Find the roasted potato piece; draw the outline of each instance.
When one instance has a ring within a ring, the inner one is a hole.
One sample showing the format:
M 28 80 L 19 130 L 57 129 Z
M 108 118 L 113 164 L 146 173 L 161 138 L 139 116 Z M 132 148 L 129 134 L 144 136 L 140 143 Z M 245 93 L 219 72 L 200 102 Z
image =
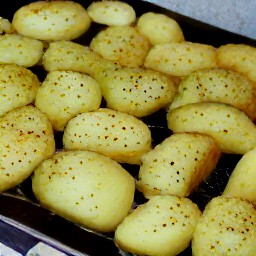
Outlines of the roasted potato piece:
M 203 69 L 208 68 L 216 67 L 216 49 L 212 46 L 204 44 L 188 42 L 172 42 L 163 44 L 159 44 L 152 47 L 149 51 L 145 59 L 144 64 L 146 68 L 150 68 L 173 76 L 185 76 L 189 74 L 194 71 Z
M 232 105 L 245 112 L 253 121 L 256 117 L 256 85 L 246 77 L 238 73 L 233 71 L 220 68 L 213 68 L 211 69 L 206 69 L 193 72 L 183 79 L 179 85 L 178 92 L 175 96 L 170 106 L 170 110 L 189 103 L 202 102 L 220 102 Z
M 35 195 L 42 205 L 57 214 L 71 221 L 101 232 L 108 232 L 113 231 L 122 220 L 126 217 L 132 206 L 135 188 L 135 183 L 133 178 L 126 170 L 113 160 L 97 153 L 88 151 L 77 151 L 73 151 L 59 152 L 51 158 L 45 161 L 36 169 L 32 178 L 32 187 Z
M 116 67 L 116 65 L 100 56 L 100 55 L 92 51 L 88 47 L 69 41 L 57 41 L 55 42 L 51 42 L 48 47 L 43 56 L 42 61 L 43 67 L 48 71 L 62 70 L 71 71 L 82 72 L 94 77 L 98 76 L 101 72 L 107 68 Z
M 148 12 L 143 14 L 139 17 L 137 22 L 136 27 L 140 33 L 147 37 L 152 45 L 167 43 L 172 42 L 179 42 L 184 41 L 184 37 L 183 32 L 179 24 L 173 19 L 163 14 L 151 12 Z
M 66 125 L 69 120 L 75 116 L 80 113 L 92 111 L 97 110 L 100 106 L 102 98 L 102 93 L 97 81 L 91 77 L 85 74 L 80 73 L 71 71 L 52 71 L 47 74 L 46 79 L 42 83 L 36 95 L 35 99 L 35 103 L 36 107 L 40 109 L 44 113 L 45 113 L 51 122 L 54 129 L 58 131 L 62 131 Z
M 183 197 L 188 196 L 214 169 L 220 157 L 221 153 L 214 139 L 206 135 L 187 133 L 181 133 L 179 134 L 174 134 L 164 140 L 161 144 L 157 145 L 154 149 L 142 156 L 138 177 L 137 188 L 143 193 L 146 198 L 156 195 L 173 195 Z
M 10 21 L 9 20 L 2 17 L 0 17 L 0 35 L 8 33 L 12 33 L 13 32 L 12 29 L 12 25 Z
M 29 37 L 41 40 L 71 40 L 76 38 L 82 35 L 90 26 L 91 21 L 88 14 L 86 10 L 83 6 L 78 3 L 71 1 L 37 1 L 23 6 L 15 12 L 13 17 L 12 24 L 14 29 L 20 34 Z
M 256 146 L 256 127 L 252 121 L 245 113 L 230 105 L 213 102 L 201 102 L 199 103 L 194 103 L 183 105 L 168 112 L 167 119 L 168 126 L 174 133 L 183 132 L 194 132 L 206 134 L 213 137 L 216 141 L 220 149 L 225 153 L 244 154 Z
M 222 197 L 216 197 L 209 202 L 204 211 L 202 216 L 197 223 L 192 241 L 192 252 L 194 256 L 203 256 L 207 255 L 212 256 L 220 255 L 231 256 L 242 256 L 240 255 L 252 256 L 256 255 L 256 245 L 255 241 L 256 231 L 256 212 L 254 206 L 248 202 L 237 198 L 229 199 Z
M 92 21 L 97 23 L 104 24 L 110 26 L 117 26 L 128 25 L 132 24 L 135 20 L 136 18 L 136 14 L 132 6 L 127 3 L 118 1 L 100 1 L 98 2 L 92 2 L 87 9 L 89 15 Z
M 98 33 L 93 39 L 90 44 L 90 48 L 102 56 L 106 59 L 111 61 L 117 64 L 122 66 L 133 67 L 140 67 L 144 62 L 144 60 L 150 48 L 150 44 L 147 38 L 138 32 L 135 27 L 129 26 L 111 26 Z
M 217 60 L 218 66 L 228 69 L 233 69 L 233 70 L 245 75 L 250 79 L 255 82 L 256 82 L 255 66 L 256 64 L 256 49 L 255 47 L 243 44 L 228 44 L 220 46 L 217 50 Z
M 1 101 L 0 108 L 0 117 L 7 112 L 14 109 L 18 107 L 24 106 L 33 102 L 40 84 L 38 77 L 28 69 L 24 67 L 20 66 L 16 64 L 0 64 L 0 103 Z
M 15 34 L 7 34 L 3 35 L 0 35 L 0 64 L 10 64 L 12 63 L 20 65 L 20 66 L 29 67 L 36 65 L 40 60 L 43 54 L 43 46 L 44 48 L 43 42 L 40 41 L 35 39 L 30 38 Z
M 52 156 L 55 151 L 55 144 L 54 137 L 51 125 L 46 116 L 33 106 L 24 106 L 13 110 L 0 117 L 0 164 L 1 168 L 0 177 L 0 190 L 1 192 L 16 186 L 30 176 L 36 167 L 44 160 Z
M 235 197 L 243 199 L 251 202 L 254 203 L 256 202 L 256 188 L 255 184 L 256 174 L 255 170 L 256 162 L 256 150 L 255 148 L 246 153 L 242 157 L 237 164 L 234 169 L 223 192 L 223 195 L 229 197 Z
M 133 115 L 137 117 L 141 117 L 149 115 L 166 106 L 171 102 L 177 90 L 177 87 L 171 78 L 159 72 L 140 68 L 135 68 L 122 67 L 114 69 L 107 69 L 101 73 L 101 76 L 98 75 L 98 81 L 102 90 L 103 96 L 107 103 L 107 107 L 113 109 Z
M 201 215 L 201 213 L 196 204 L 186 198 L 180 198 L 173 196 L 154 196 L 146 203 L 139 206 L 130 214 L 123 221 L 117 228 L 115 232 L 115 243 L 124 250 L 137 255 L 166 256 L 175 256 L 184 250 L 189 244 L 197 222 Z
M 145 123 L 133 116 L 113 110 L 101 108 L 97 111 L 86 113 L 82 113 L 69 121 L 64 131 L 63 140 L 64 148 L 68 150 L 81 149 L 94 151 L 110 157 L 119 162 L 122 162 L 134 164 L 138 164 L 142 155 L 151 149 L 151 134 L 149 129 Z

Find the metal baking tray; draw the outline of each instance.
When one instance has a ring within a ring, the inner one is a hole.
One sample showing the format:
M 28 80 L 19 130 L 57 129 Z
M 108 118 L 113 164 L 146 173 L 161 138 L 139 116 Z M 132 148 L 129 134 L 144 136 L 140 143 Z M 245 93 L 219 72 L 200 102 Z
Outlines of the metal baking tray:
M 68 255 L 85 255 L 94 256 L 103 255 L 116 256 L 121 255 L 125 256 L 132 255 L 118 249 L 113 242 L 113 233 L 106 234 L 96 233 L 79 226 L 60 217 L 41 207 L 37 202 L 33 195 L 31 188 L 31 181 L 29 177 L 28 179 L 18 186 L 10 190 L 0 194 L 0 242 L 5 244 L 25 255 L 30 248 L 40 241 L 42 241 L 54 247 Z M 145 1 L 137 0 L 127 0 L 126 2 L 133 6 L 136 12 L 137 16 L 149 11 L 163 13 L 176 20 L 180 25 L 184 33 L 185 39 L 188 41 L 209 44 L 217 47 L 224 44 L 231 43 L 242 43 L 256 46 L 256 41 L 201 22 Z M 226 184 L 231 173 L 241 156 L 239 155 L 227 155 L 223 154 L 215 170 L 193 193 L 190 197 L 202 210 L 210 199 L 221 194 Z M 161 110 L 142 119 L 151 129 L 153 141 L 155 145 L 159 143 L 172 133 L 167 127 L 166 122 L 165 110 Z M 22 6 L 34 1 L 26 0 L 0 0 L 0 16 L 11 20 L 15 11 Z M 102 25 L 92 24 L 89 31 L 75 41 L 85 45 L 89 45 L 90 40 L 102 29 Z M 129 165 L 125 164 L 124 168 L 136 177 L 139 167 L 134 165 Z M 33 67 L 32 71 L 38 75 L 39 79 L 43 80 L 46 74 L 41 67 Z M 138 205 L 146 201 L 140 192 L 136 192 L 135 197 L 135 204 Z M 56 133 L 57 148 L 62 148 L 61 142 L 62 134 Z M 178 256 L 186 256 L 191 255 L 191 248 L 189 247 Z M 92 1 L 85 1 L 81 0 L 77 1 L 86 8 Z

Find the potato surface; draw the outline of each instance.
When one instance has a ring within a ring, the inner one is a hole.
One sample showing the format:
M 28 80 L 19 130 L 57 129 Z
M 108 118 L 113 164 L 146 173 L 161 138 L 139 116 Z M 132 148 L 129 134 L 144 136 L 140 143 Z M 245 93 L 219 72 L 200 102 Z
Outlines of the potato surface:
M 159 72 L 147 69 L 137 68 L 119 67 L 121 68 L 112 68 L 104 70 L 97 78 L 102 90 L 103 96 L 107 103 L 107 107 L 118 111 L 130 114 L 137 117 L 141 117 L 149 115 L 166 106 L 171 102 L 177 90 L 175 84 L 171 78 Z
M 94 77 L 98 76 L 101 72 L 103 70 L 107 68 L 115 67 L 115 64 L 105 59 L 95 52 L 93 52 L 90 48 L 80 44 L 71 41 L 67 41 L 59 41 L 51 42 L 46 50 L 43 55 L 42 60 L 43 67 L 48 71 L 62 70 L 79 72 L 87 74 Z
M 90 26 L 91 21 L 85 8 L 81 5 L 75 2 L 71 1 L 37 1 L 23 6 L 15 12 L 13 17 L 12 24 L 15 30 L 20 34 L 29 37 L 41 40 L 71 40 L 76 38 L 83 34 Z
M 109 109 L 100 108 L 98 111 L 83 113 L 70 120 L 67 125 L 64 131 L 63 140 L 64 148 L 68 150 L 81 149 L 94 151 L 110 157 L 119 162 L 122 162 L 134 164 L 138 164 L 142 155 L 151 149 L 151 134 L 149 129 L 145 123 L 133 116 Z
M 128 25 L 132 24 L 135 20 L 136 18 L 136 14 L 132 6 L 127 3 L 119 1 L 100 1 L 98 2 L 92 2 L 87 9 L 89 17 L 95 22 L 97 23 L 104 24 L 110 26 L 117 26 Z
M 117 64 L 122 66 L 133 67 L 140 67 L 144 62 L 144 60 L 150 48 L 150 44 L 147 38 L 138 32 L 135 27 L 129 26 L 111 26 L 103 30 L 98 33 L 93 39 L 90 44 L 90 48 L 102 56 L 106 59 L 111 61 Z
M 186 198 L 180 198 L 172 196 L 153 196 L 147 203 L 143 204 L 138 207 L 124 219 L 124 220 L 117 228 L 115 234 L 115 241 L 118 246 L 126 251 L 138 255 L 161 256 L 175 256 L 184 250 L 189 244 L 197 222 L 201 215 L 201 213 L 196 204 Z
M 151 12 L 148 12 L 143 14 L 139 17 L 137 22 L 136 27 L 140 33 L 147 37 L 152 45 L 167 43 L 172 42 L 180 42 L 185 40 L 184 37 L 183 32 L 181 28 L 177 22 L 173 19 L 163 14 Z
M 0 117 L 0 164 L 1 168 L 0 177 L 0 190 L 1 192 L 11 188 L 17 185 L 29 177 L 37 166 L 44 160 L 52 156 L 55 151 L 55 144 L 54 137 L 51 125 L 46 116 L 36 108 L 31 106 L 24 106 L 13 110 Z
M 96 80 L 89 76 L 85 74 L 80 73 L 71 71 L 52 71 L 47 74 L 46 79 L 42 83 L 36 95 L 35 99 L 35 103 L 36 107 L 46 114 L 50 121 L 53 127 L 57 131 L 62 131 L 65 127 L 68 121 L 75 116 L 80 113 L 92 111 L 97 110 L 100 106 L 102 98 L 101 90 Z
M 14 109 L 18 107 L 24 106 L 34 101 L 36 94 L 40 84 L 38 77 L 28 69 L 24 67 L 20 66 L 16 64 L 0 64 L 0 103 L 1 101 L 0 108 L 0 117 L 7 112 Z
M 206 207 L 201 218 L 199 220 L 196 226 L 192 241 L 192 248 L 193 256 L 203 256 L 207 255 L 212 256 L 220 255 L 231 256 L 239 256 L 241 255 L 252 256 L 256 255 L 256 246 L 255 242 L 256 230 L 255 224 L 256 220 L 256 213 L 253 205 L 240 199 L 232 198 L 228 199 L 224 197 L 216 197 L 211 200 Z
M 193 72 L 183 79 L 179 85 L 178 92 L 171 103 L 170 108 L 171 109 L 190 103 L 201 102 L 220 102 L 232 105 L 245 112 L 253 121 L 256 116 L 256 84 L 254 83 L 245 76 L 233 71 L 220 68 L 213 68 L 211 69 L 206 69 Z
M 185 42 L 172 42 L 163 44 L 159 44 L 152 47 L 149 51 L 145 59 L 144 64 L 146 68 L 150 68 L 173 76 L 185 76 L 194 71 L 203 69 L 208 68 L 216 67 L 216 49 L 212 46 L 209 45 L 184 41 Z
M 159 144 L 152 150 L 142 156 L 141 163 L 138 176 L 137 187 L 144 195 L 147 199 L 155 195 L 173 195 L 183 197 L 188 196 L 214 169 L 220 157 L 221 153 L 214 139 L 205 135 L 180 133 L 178 134 L 174 134 L 167 138 L 160 144 Z
M 0 64 L 10 64 L 12 63 L 20 65 L 20 66 L 29 67 L 36 65 L 40 60 L 43 54 L 43 44 L 41 41 L 20 35 L 14 34 L 3 34 L 5 35 L 0 35 Z
M 253 81 L 256 82 L 256 76 L 254 70 L 255 70 L 256 60 L 256 48 L 248 45 L 242 44 L 228 44 L 220 46 L 217 50 L 217 60 L 218 66 L 225 68 L 234 70 L 243 74 Z
M 133 202 L 135 185 L 133 177 L 115 161 L 109 158 L 94 152 L 86 151 L 77 151 L 65 151 L 57 153 L 51 158 L 45 161 L 36 169 L 32 178 L 32 187 L 35 195 L 42 205 L 57 214 L 69 220 L 97 231 L 108 232 L 115 230 L 118 224 L 123 220 L 130 210 Z
M 168 112 L 167 119 L 168 126 L 174 133 L 183 132 L 194 132 L 206 134 L 213 137 L 216 141 L 223 153 L 244 154 L 256 146 L 256 127 L 250 118 L 243 112 L 232 106 L 226 104 L 214 102 L 200 102 L 198 103 L 194 103 L 183 105 Z
M 237 164 L 232 172 L 227 184 L 223 192 L 223 195 L 227 197 L 234 197 L 243 199 L 248 201 L 254 203 L 256 202 L 256 188 L 255 184 L 256 174 L 255 170 L 256 158 L 256 150 L 255 148 L 246 153 L 242 157 Z

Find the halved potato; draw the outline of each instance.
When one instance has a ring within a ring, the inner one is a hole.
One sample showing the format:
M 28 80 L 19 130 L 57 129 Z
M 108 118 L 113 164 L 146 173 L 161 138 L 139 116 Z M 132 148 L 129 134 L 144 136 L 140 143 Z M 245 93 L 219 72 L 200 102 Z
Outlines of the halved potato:
M 50 121 L 54 129 L 58 131 L 62 131 L 65 127 L 68 121 L 72 118 L 81 113 L 86 112 L 97 110 L 100 106 L 102 98 L 101 90 L 96 80 L 89 76 L 85 74 L 80 73 L 71 71 L 53 71 L 49 72 L 39 88 L 35 98 L 35 103 L 36 107 L 46 114 Z
M 24 67 L 20 66 L 16 64 L 0 64 L 0 103 L 1 101 L 0 108 L 0 116 L 11 110 L 12 110 L 18 107 L 24 106 L 33 102 L 40 84 L 38 77 L 28 69 Z
M 193 72 L 183 79 L 180 84 L 178 88 L 178 92 L 175 96 L 170 106 L 170 110 L 185 104 L 199 102 L 220 102 L 232 105 L 245 112 L 253 121 L 256 117 L 256 84 L 243 75 L 234 71 L 220 68 L 212 68 L 210 69 L 206 69 Z
M 181 198 L 173 196 L 159 196 L 161 195 L 153 197 L 147 202 L 138 207 L 124 219 L 122 223 L 117 228 L 115 232 L 115 243 L 121 248 L 126 251 L 137 255 L 174 256 L 178 254 L 188 247 L 196 225 L 201 215 L 201 213 L 197 205 L 187 198 Z
M 174 133 L 183 132 L 194 132 L 206 134 L 213 137 L 216 141 L 219 147 L 224 153 L 243 154 L 247 152 L 256 146 L 256 127 L 252 121 L 245 113 L 234 107 L 223 103 L 211 102 L 200 102 L 198 103 L 194 103 L 183 105 L 168 112 L 167 119 L 168 126 Z
M 147 198 L 157 195 L 173 195 L 183 197 L 189 196 L 189 195 L 214 169 L 221 155 L 221 153 L 214 139 L 206 135 L 190 133 L 176 133 L 165 139 L 162 143 L 157 145 L 154 149 L 142 156 L 141 163 L 138 176 L 137 187 L 144 195 Z
M 32 178 L 32 187 L 35 195 L 42 205 L 57 214 L 71 221 L 101 232 L 107 232 L 114 231 L 131 209 L 134 197 L 135 187 L 135 183 L 133 178 L 123 167 L 113 160 L 105 156 L 89 151 L 74 151 L 63 151 L 56 154 L 51 158 L 45 161 L 36 169 Z
M 98 33 L 93 39 L 90 44 L 90 48 L 102 56 L 106 59 L 111 61 L 117 64 L 122 66 L 133 67 L 140 67 L 144 62 L 144 60 L 150 48 L 150 43 L 146 37 L 139 33 L 137 29 L 131 26 L 110 26 Z
M 209 202 L 204 211 L 202 216 L 197 223 L 192 241 L 192 251 L 194 256 L 203 256 L 207 255 L 212 256 L 220 255 L 231 256 L 242 256 L 240 255 L 253 256 L 256 254 L 256 245 L 255 241 L 256 231 L 256 212 L 252 203 L 236 198 L 231 198 L 229 199 L 221 196 L 214 198 Z
M 92 112 L 82 113 L 69 121 L 64 131 L 63 140 L 64 148 L 68 150 L 80 149 L 94 151 L 107 156 L 119 162 L 124 163 L 138 164 L 143 154 L 151 149 L 151 134 L 149 128 L 145 123 L 133 116 L 113 110 L 100 108 L 99 110 Z
M 28 37 L 37 39 L 42 40 L 71 40 L 76 38 L 83 34 L 86 30 L 90 27 L 91 21 L 86 9 L 81 5 L 73 1 L 37 1 L 23 6 L 17 10 L 14 14 L 12 22 L 13 28 L 20 34 Z
M 36 167 L 44 160 L 52 156 L 55 151 L 55 145 L 54 136 L 51 124 L 45 115 L 35 107 L 31 106 L 24 106 L 13 110 L 0 117 L 0 166 L 1 170 L 0 175 L 0 190 L 1 192 L 16 186 L 30 176 Z

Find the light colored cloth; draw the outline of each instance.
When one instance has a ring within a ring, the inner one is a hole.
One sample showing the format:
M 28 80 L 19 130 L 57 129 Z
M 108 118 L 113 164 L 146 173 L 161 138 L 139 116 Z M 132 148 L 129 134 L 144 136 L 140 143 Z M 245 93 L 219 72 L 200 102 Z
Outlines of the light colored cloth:
M 147 1 L 169 9 L 187 16 L 224 29 L 229 31 L 243 35 L 256 40 L 256 0 L 149 0 Z

